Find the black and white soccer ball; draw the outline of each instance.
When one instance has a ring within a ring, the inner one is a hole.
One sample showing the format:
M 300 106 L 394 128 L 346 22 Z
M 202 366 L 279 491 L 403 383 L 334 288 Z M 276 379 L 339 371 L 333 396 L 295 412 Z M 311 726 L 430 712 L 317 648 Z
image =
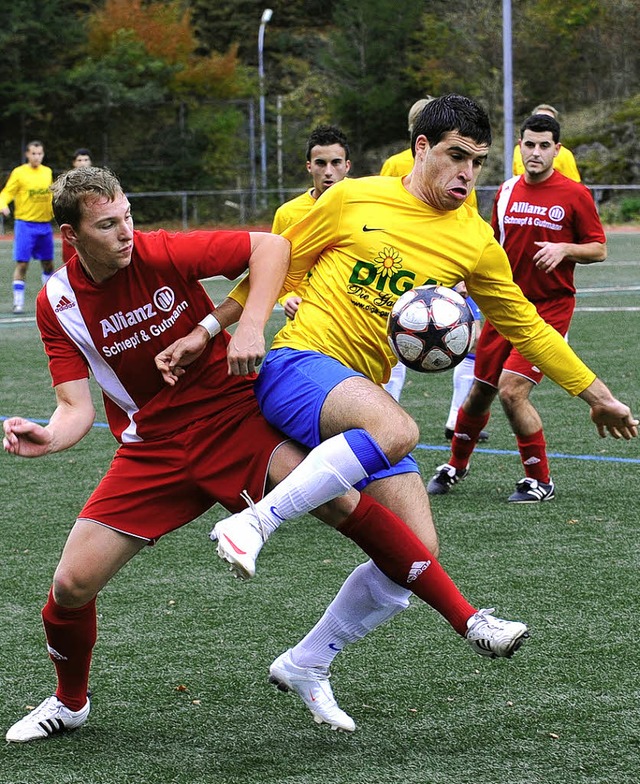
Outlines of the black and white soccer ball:
M 415 288 L 402 295 L 394 305 L 388 319 L 387 332 L 390 347 L 399 360 L 409 368 L 421 372 L 438 372 L 453 368 L 463 360 L 469 351 L 473 341 L 474 329 L 474 317 L 464 297 L 453 290 L 440 285 L 429 285 Z

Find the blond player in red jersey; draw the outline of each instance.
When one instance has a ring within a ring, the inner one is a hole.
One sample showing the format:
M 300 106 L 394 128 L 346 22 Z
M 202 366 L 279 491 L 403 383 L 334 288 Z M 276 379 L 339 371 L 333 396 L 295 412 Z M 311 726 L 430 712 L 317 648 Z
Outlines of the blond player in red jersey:
M 75 445 L 91 428 L 95 414 L 89 387 L 90 373 L 101 387 L 109 425 L 119 447 L 109 469 L 83 507 L 67 539 L 42 616 L 48 651 L 57 673 L 57 691 L 7 731 L 7 742 L 29 742 L 84 725 L 90 710 L 88 680 L 96 633 L 96 595 L 138 551 L 220 503 L 232 512 L 244 507 L 243 495 L 259 499 L 254 508 L 284 520 L 312 510 L 369 553 L 389 579 L 403 582 L 445 614 L 459 614 L 469 607 L 438 563 L 431 564 L 429 585 L 416 577 L 414 565 L 433 558 L 429 549 L 392 513 L 351 487 L 370 472 L 348 454 L 339 467 L 322 456 L 335 440 L 329 439 L 308 455 L 265 421 L 258 408 L 251 378 L 227 374 L 227 349 L 237 342 L 237 354 L 246 355 L 246 345 L 264 354 L 263 330 L 283 281 L 289 260 L 289 242 L 274 234 L 242 232 L 135 232 L 128 200 L 112 172 L 90 167 L 67 171 L 54 184 L 54 211 L 62 233 L 76 253 L 47 283 L 37 298 L 37 321 L 48 358 L 58 406 L 46 427 L 18 416 L 5 419 L 3 447 L 10 455 L 33 458 L 61 451 Z M 234 279 L 249 267 L 252 282 L 246 307 L 233 337 L 213 328 L 212 304 L 198 280 L 220 274 Z M 213 341 L 180 388 L 164 385 L 153 359 L 165 342 L 186 334 L 198 324 L 199 331 L 215 332 Z M 468 638 L 470 643 L 492 645 L 485 619 Z M 353 729 L 349 717 L 339 717 L 346 729 Z M 519 639 L 527 628 L 518 623 Z
M 520 146 L 526 172 L 503 183 L 495 198 L 492 220 L 495 236 L 507 253 L 515 281 L 543 319 L 563 336 L 567 335 L 575 304 L 574 270 L 576 264 L 589 264 L 604 261 L 606 257 L 606 237 L 589 189 L 554 170 L 553 163 L 560 148 L 560 129 L 556 120 L 549 115 L 537 114 L 527 119 L 521 127 Z M 541 369 L 523 355 L 487 321 L 483 329 L 476 350 L 476 379 L 458 414 L 450 460 L 438 467 L 428 486 L 429 493 L 437 495 L 446 493 L 468 474 L 470 458 L 481 430 L 488 422 L 492 401 L 498 396 L 513 428 L 525 474 L 508 500 L 515 503 L 534 503 L 553 500 L 556 488 L 550 475 L 541 418 L 530 400 L 530 394 L 543 377 Z
M 422 112 L 413 132 L 414 168 L 406 178 L 380 177 L 346 179 L 331 188 L 308 215 L 284 234 L 292 241 L 292 262 L 284 288 L 293 289 L 311 272 L 297 316 L 279 332 L 259 374 L 256 390 L 264 415 L 310 446 L 355 428 L 361 437 L 346 440 L 354 455 L 361 455 L 371 470 L 364 491 L 392 509 L 437 553 L 437 538 L 426 492 L 411 452 L 420 436 L 414 420 L 381 388 L 395 360 L 386 340 L 386 320 L 395 301 L 407 289 L 430 282 L 453 287 L 461 278 L 487 317 L 531 360 L 572 394 L 580 396 L 591 407 L 591 415 L 601 435 L 635 438 L 638 423 L 631 413 L 581 361 L 554 329 L 545 323 L 513 282 L 508 259 L 488 224 L 465 202 L 490 148 L 491 134 L 487 115 L 473 100 L 452 94 L 432 101 Z M 313 697 L 323 697 L 328 716 L 338 713 L 329 682 L 329 666 L 338 651 L 359 639 L 408 605 L 407 585 L 389 581 L 369 562 L 354 570 L 319 622 L 301 642 L 281 655 L 270 665 L 271 679 L 282 688 L 295 691 L 315 715 Z M 486 610 L 464 618 L 469 609 L 462 606 L 453 626 L 469 640 L 482 618 L 495 633 L 481 645 L 487 655 L 510 655 L 523 638 L 524 625 L 495 618 Z M 248 510 L 215 526 L 221 534 L 228 533 L 249 555 L 252 566 L 263 542 L 259 529 L 273 531 L 281 522 Z M 156 358 L 169 384 L 178 383 L 187 364 L 202 351 L 208 336 L 200 327 Z M 250 350 L 230 357 L 230 372 L 245 373 L 262 357 Z M 225 324 L 234 320 L 244 299 L 242 286 L 217 313 Z M 415 579 L 426 584 L 435 576 L 430 560 L 415 564 Z M 218 550 L 227 561 L 239 560 L 223 541 Z M 334 450 L 329 458 L 337 467 L 343 463 L 346 453 Z

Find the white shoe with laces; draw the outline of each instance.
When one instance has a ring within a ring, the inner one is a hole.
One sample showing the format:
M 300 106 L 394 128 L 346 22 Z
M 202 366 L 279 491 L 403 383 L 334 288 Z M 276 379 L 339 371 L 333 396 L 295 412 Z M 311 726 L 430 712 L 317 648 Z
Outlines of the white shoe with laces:
M 233 576 L 242 580 L 247 580 L 254 577 L 256 569 L 256 560 L 259 553 L 268 536 L 267 532 L 261 522 L 253 501 L 245 491 L 241 495 L 249 504 L 248 508 L 217 523 L 209 534 L 211 541 L 217 541 L 217 553 L 220 558 L 228 562 Z
M 479 610 L 467 620 L 466 639 L 477 654 L 494 658 L 502 657 L 510 658 L 520 647 L 529 636 L 528 628 L 524 623 L 504 620 L 495 617 L 491 614 L 496 610 L 493 608 Z
M 90 702 L 88 698 L 84 707 L 78 711 L 72 711 L 68 708 L 54 695 L 46 699 L 22 719 L 15 723 L 6 733 L 6 741 L 20 743 L 46 738 L 52 735 L 77 728 L 86 722 L 90 711 Z
M 293 663 L 290 648 L 276 659 L 270 666 L 269 682 L 277 686 L 279 690 L 286 692 L 292 691 L 299 695 L 311 712 L 315 722 L 319 724 L 325 723 L 329 724 L 332 730 L 340 730 L 352 733 L 356 727 L 354 720 L 339 707 L 333 694 L 329 681 L 330 675 L 328 669 L 316 667 L 310 668 L 299 667 Z

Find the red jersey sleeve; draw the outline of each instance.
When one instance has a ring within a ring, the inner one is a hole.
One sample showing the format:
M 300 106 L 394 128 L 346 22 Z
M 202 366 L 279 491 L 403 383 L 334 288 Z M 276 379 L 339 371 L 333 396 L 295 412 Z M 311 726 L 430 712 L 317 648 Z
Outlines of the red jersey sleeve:
M 220 275 L 233 280 L 246 271 L 251 253 L 251 239 L 248 231 L 198 231 L 173 233 L 162 230 L 153 232 L 145 233 L 136 231 L 134 246 L 137 253 L 144 258 L 167 258 L 183 277 L 194 280 Z
M 90 374 L 88 365 L 83 355 L 75 344 L 65 333 L 53 311 L 46 294 L 46 289 L 42 288 L 39 293 L 36 302 L 36 320 L 48 359 L 52 383 L 54 387 L 64 382 L 88 378 Z

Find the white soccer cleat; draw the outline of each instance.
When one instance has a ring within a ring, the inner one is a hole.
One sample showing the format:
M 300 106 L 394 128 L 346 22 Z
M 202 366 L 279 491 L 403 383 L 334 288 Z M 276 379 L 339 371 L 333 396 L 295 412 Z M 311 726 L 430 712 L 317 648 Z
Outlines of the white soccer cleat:
M 50 696 L 23 718 L 14 724 L 6 733 L 6 742 L 22 743 L 46 738 L 52 735 L 77 728 L 86 722 L 90 711 L 90 702 L 88 698 L 84 707 L 78 711 L 72 711 L 68 708 L 55 696 Z
M 510 658 L 520 647 L 529 636 L 528 628 L 524 623 L 499 619 L 489 613 L 495 612 L 494 608 L 478 610 L 467 622 L 467 628 L 466 639 L 477 654 L 494 658 L 502 657 Z
M 231 564 L 230 570 L 235 578 L 246 580 L 254 577 L 256 569 L 256 559 L 267 538 L 267 533 L 260 520 L 258 513 L 252 500 L 244 490 L 242 496 L 249 504 L 248 508 L 217 523 L 209 535 L 211 540 L 218 542 L 217 553 L 220 558 Z
M 291 659 L 291 648 L 276 659 L 270 666 L 269 682 L 277 686 L 279 690 L 286 692 L 292 691 L 299 695 L 311 712 L 315 722 L 319 724 L 325 723 L 329 724 L 332 730 L 340 730 L 352 733 L 356 727 L 354 720 L 339 707 L 333 694 L 329 681 L 330 675 L 328 669 L 320 668 L 305 668 L 296 666 Z

